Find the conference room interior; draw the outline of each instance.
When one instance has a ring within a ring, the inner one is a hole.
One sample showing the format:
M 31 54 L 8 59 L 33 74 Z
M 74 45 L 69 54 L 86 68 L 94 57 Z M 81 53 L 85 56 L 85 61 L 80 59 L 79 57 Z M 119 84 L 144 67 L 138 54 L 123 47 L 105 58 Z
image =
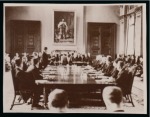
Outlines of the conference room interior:
M 146 4 L 73 4 L 13 4 L 9 3 L 3 5 L 4 11 L 4 36 L 3 40 L 4 48 L 3 52 L 4 56 L 3 60 L 4 65 L 3 88 L 3 112 L 16 112 L 20 113 L 24 112 L 31 113 L 55 113 L 60 112 L 50 109 L 49 104 L 51 99 L 50 94 L 58 89 L 63 90 L 67 93 L 68 99 L 67 106 L 67 113 L 127 113 L 145 114 L 147 110 L 147 87 L 146 64 Z M 116 106 L 111 106 L 115 108 L 110 111 L 105 101 L 103 91 L 107 87 L 120 87 L 122 96 L 121 99 L 121 106 L 117 107 L 119 111 L 115 111 Z M 120 74 L 125 71 L 127 74 L 122 82 L 119 81 Z M 16 75 L 20 72 L 24 74 L 20 77 Z M 38 97 L 38 106 L 34 106 L 37 100 Z M 25 89 L 21 89 L 20 86 L 25 86 Z M 35 75 L 32 70 L 36 68 Z M 25 79 L 22 81 L 19 79 Z

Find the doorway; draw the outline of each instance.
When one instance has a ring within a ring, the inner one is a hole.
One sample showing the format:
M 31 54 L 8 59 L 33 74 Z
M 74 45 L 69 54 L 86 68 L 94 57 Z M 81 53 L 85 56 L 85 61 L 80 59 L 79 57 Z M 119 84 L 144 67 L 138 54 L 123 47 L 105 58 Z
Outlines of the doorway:
M 25 52 L 29 54 L 32 54 L 32 52 L 40 52 L 41 50 L 41 22 L 39 21 L 35 21 L 19 20 L 12 20 L 10 21 L 11 27 L 11 52 L 14 56 L 16 54 L 14 53 L 19 53 L 20 55 Z
M 92 58 L 94 59 L 97 57 L 95 56 L 100 54 L 105 55 L 111 55 L 113 59 L 115 58 L 115 54 L 116 50 L 115 49 L 116 43 L 115 45 L 116 41 L 116 24 L 114 23 L 92 23 L 94 22 L 90 23 L 89 21 L 88 26 L 88 34 L 87 38 L 88 36 L 87 45 L 87 51 L 91 53 Z

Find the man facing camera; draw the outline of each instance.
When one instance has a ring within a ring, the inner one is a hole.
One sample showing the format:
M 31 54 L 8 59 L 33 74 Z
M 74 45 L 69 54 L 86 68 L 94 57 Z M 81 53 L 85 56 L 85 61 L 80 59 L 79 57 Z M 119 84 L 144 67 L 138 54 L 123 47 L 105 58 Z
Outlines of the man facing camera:
M 50 94 L 48 98 L 49 100 L 48 105 L 51 112 L 56 113 L 65 113 L 67 110 L 68 101 L 68 97 L 66 91 L 65 91 L 61 89 L 56 89 L 54 90 L 50 93 Z
M 105 103 L 107 110 L 113 112 L 124 112 L 123 107 L 122 109 L 122 104 L 123 98 L 122 91 L 119 87 L 115 86 L 109 86 L 105 88 L 104 87 L 103 94 L 103 99 Z

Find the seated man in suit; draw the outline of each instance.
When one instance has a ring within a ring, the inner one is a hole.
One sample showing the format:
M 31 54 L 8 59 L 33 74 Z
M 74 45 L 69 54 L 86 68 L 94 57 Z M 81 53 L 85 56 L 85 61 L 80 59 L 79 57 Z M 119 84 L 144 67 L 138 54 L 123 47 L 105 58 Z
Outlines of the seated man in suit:
M 111 56 L 107 56 L 106 60 L 106 64 L 104 66 L 102 70 L 102 75 L 109 76 L 111 76 L 111 73 L 113 69 L 112 59 Z
M 124 64 L 124 68 L 128 69 L 131 65 L 131 59 L 129 54 L 125 59 Z
M 102 57 L 98 64 L 97 65 L 96 70 L 98 70 L 98 71 L 103 69 L 105 67 L 106 63 L 106 58 L 107 57 L 103 56 Z
M 56 89 L 54 90 L 50 93 L 50 94 L 48 98 L 49 99 L 48 106 L 51 112 L 56 113 L 63 113 L 67 111 L 68 101 L 69 103 L 67 94 L 64 90 L 60 89 Z
M 61 61 L 62 65 L 67 65 L 68 64 L 67 55 L 65 54 L 64 53 L 61 57 Z
M 105 87 L 103 91 L 103 94 L 102 94 L 104 102 L 106 106 L 107 110 L 109 110 L 109 112 L 124 112 L 124 110 L 122 106 L 123 97 L 122 92 L 120 88 L 115 86 L 107 86 L 109 87 Z
M 28 72 L 28 78 L 30 78 L 32 82 L 32 89 L 34 94 L 33 99 L 33 107 L 40 107 L 40 105 L 38 105 L 38 103 L 40 98 L 40 94 L 42 94 L 42 87 L 40 87 L 35 84 L 35 80 L 42 79 L 43 78 L 40 74 L 40 72 L 39 69 L 40 71 L 39 66 L 39 59 L 37 58 L 35 59 L 33 59 L 33 69 Z
M 34 68 L 34 63 L 33 62 L 34 58 L 31 58 L 30 61 L 30 63 L 26 71 L 27 72 L 29 72 L 33 70 Z
M 92 65 L 92 61 L 91 54 L 89 53 L 87 53 L 87 61 L 89 65 Z
M 86 53 L 84 55 L 84 62 L 88 62 L 88 57 Z
M 17 76 L 19 79 L 20 89 L 23 90 L 27 90 L 27 89 L 32 91 L 33 95 L 34 93 L 33 100 L 33 107 L 42 107 L 39 105 L 38 104 L 40 97 L 40 93 L 42 92 L 41 89 L 42 91 L 41 87 L 38 86 L 38 88 L 36 84 L 35 85 L 35 80 L 38 79 L 42 79 L 42 76 L 40 76 L 39 67 L 39 61 L 37 57 L 36 59 L 32 59 L 32 65 L 30 65 L 29 69 L 25 72 L 23 72 L 23 71 L 19 69 L 19 72 Z M 31 98 L 31 93 L 30 96 Z
M 22 70 L 25 71 L 26 71 L 28 67 L 27 64 L 28 60 L 27 55 L 26 53 L 23 53 L 22 62 Z
M 38 53 L 37 52 L 33 52 L 32 55 L 34 59 L 37 59 L 38 57 Z
M 54 60 L 55 65 L 59 65 L 60 57 L 58 56 L 60 56 L 57 52 L 55 55 L 55 62 Z
M 117 70 L 117 66 L 119 59 L 116 59 L 113 63 L 113 69 L 111 73 L 111 77 L 115 79 L 116 79 L 119 71 Z
M 99 68 L 101 63 L 102 56 L 101 55 L 97 55 L 95 60 L 93 60 L 93 64 L 92 65 L 94 68 L 95 69 Z
M 119 60 L 120 59 L 116 59 L 113 63 L 113 68 L 111 73 L 110 71 L 110 76 L 108 80 L 111 82 L 115 82 L 118 74 L 119 72 L 117 69 L 117 64 Z
M 15 68 L 14 72 L 15 76 L 14 74 L 17 89 L 19 89 L 21 94 L 22 94 L 22 96 L 25 102 L 27 102 L 27 101 L 31 95 L 31 93 L 26 93 L 25 91 L 29 90 L 27 91 L 31 90 L 32 84 L 32 80 L 28 78 L 27 73 L 22 70 L 21 64 L 21 60 L 20 59 L 16 59 L 18 60 L 15 60 Z
M 71 55 L 69 53 L 67 56 L 67 61 L 70 66 L 72 64 Z
M 35 80 L 44 78 L 40 75 L 39 62 L 38 57 L 37 59 L 33 59 L 33 65 L 34 67 L 31 71 L 33 75 Z
M 72 53 L 72 61 L 75 62 L 77 61 L 77 53 Z
M 81 57 L 80 53 L 78 53 L 76 59 L 76 61 L 81 61 L 82 58 Z
M 136 76 L 141 77 L 142 77 L 143 71 L 143 58 L 140 56 L 139 55 L 137 62 L 137 71 Z M 142 80 L 143 80 L 143 79 L 142 78 Z
M 86 56 L 85 58 L 85 54 L 81 54 L 81 62 L 83 62 L 83 64 L 81 64 L 86 66 L 88 61 L 87 58 Z
M 118 86 L 122 89 L 123 93 L 123 95 L 125 95 L 127 84 L 128 86 L 128 81 L 127 83 L 128 79 L 127 81 L 128 77 L 128 70 L 124 68 L 124 64 L 123 61 L 118 61 L 117 68 L 117 69 L 119 72 L 116 79 L 117 86 Z
M 15 68 L 15 60 L 21 59 L 20 58 L 20 57 L 18 53 L 17 52 L 11 61 L 12 68 Z

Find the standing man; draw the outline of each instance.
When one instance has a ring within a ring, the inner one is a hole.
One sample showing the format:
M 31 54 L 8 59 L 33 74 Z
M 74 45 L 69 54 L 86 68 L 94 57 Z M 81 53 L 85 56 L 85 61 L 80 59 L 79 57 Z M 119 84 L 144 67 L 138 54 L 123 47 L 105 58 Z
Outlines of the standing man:
M 49 49 L 46 47 L 44 47 L 44 50 L 42 56 L 42 65 L 45 69 L 48 64 L 49 63 L 47 51 Z

